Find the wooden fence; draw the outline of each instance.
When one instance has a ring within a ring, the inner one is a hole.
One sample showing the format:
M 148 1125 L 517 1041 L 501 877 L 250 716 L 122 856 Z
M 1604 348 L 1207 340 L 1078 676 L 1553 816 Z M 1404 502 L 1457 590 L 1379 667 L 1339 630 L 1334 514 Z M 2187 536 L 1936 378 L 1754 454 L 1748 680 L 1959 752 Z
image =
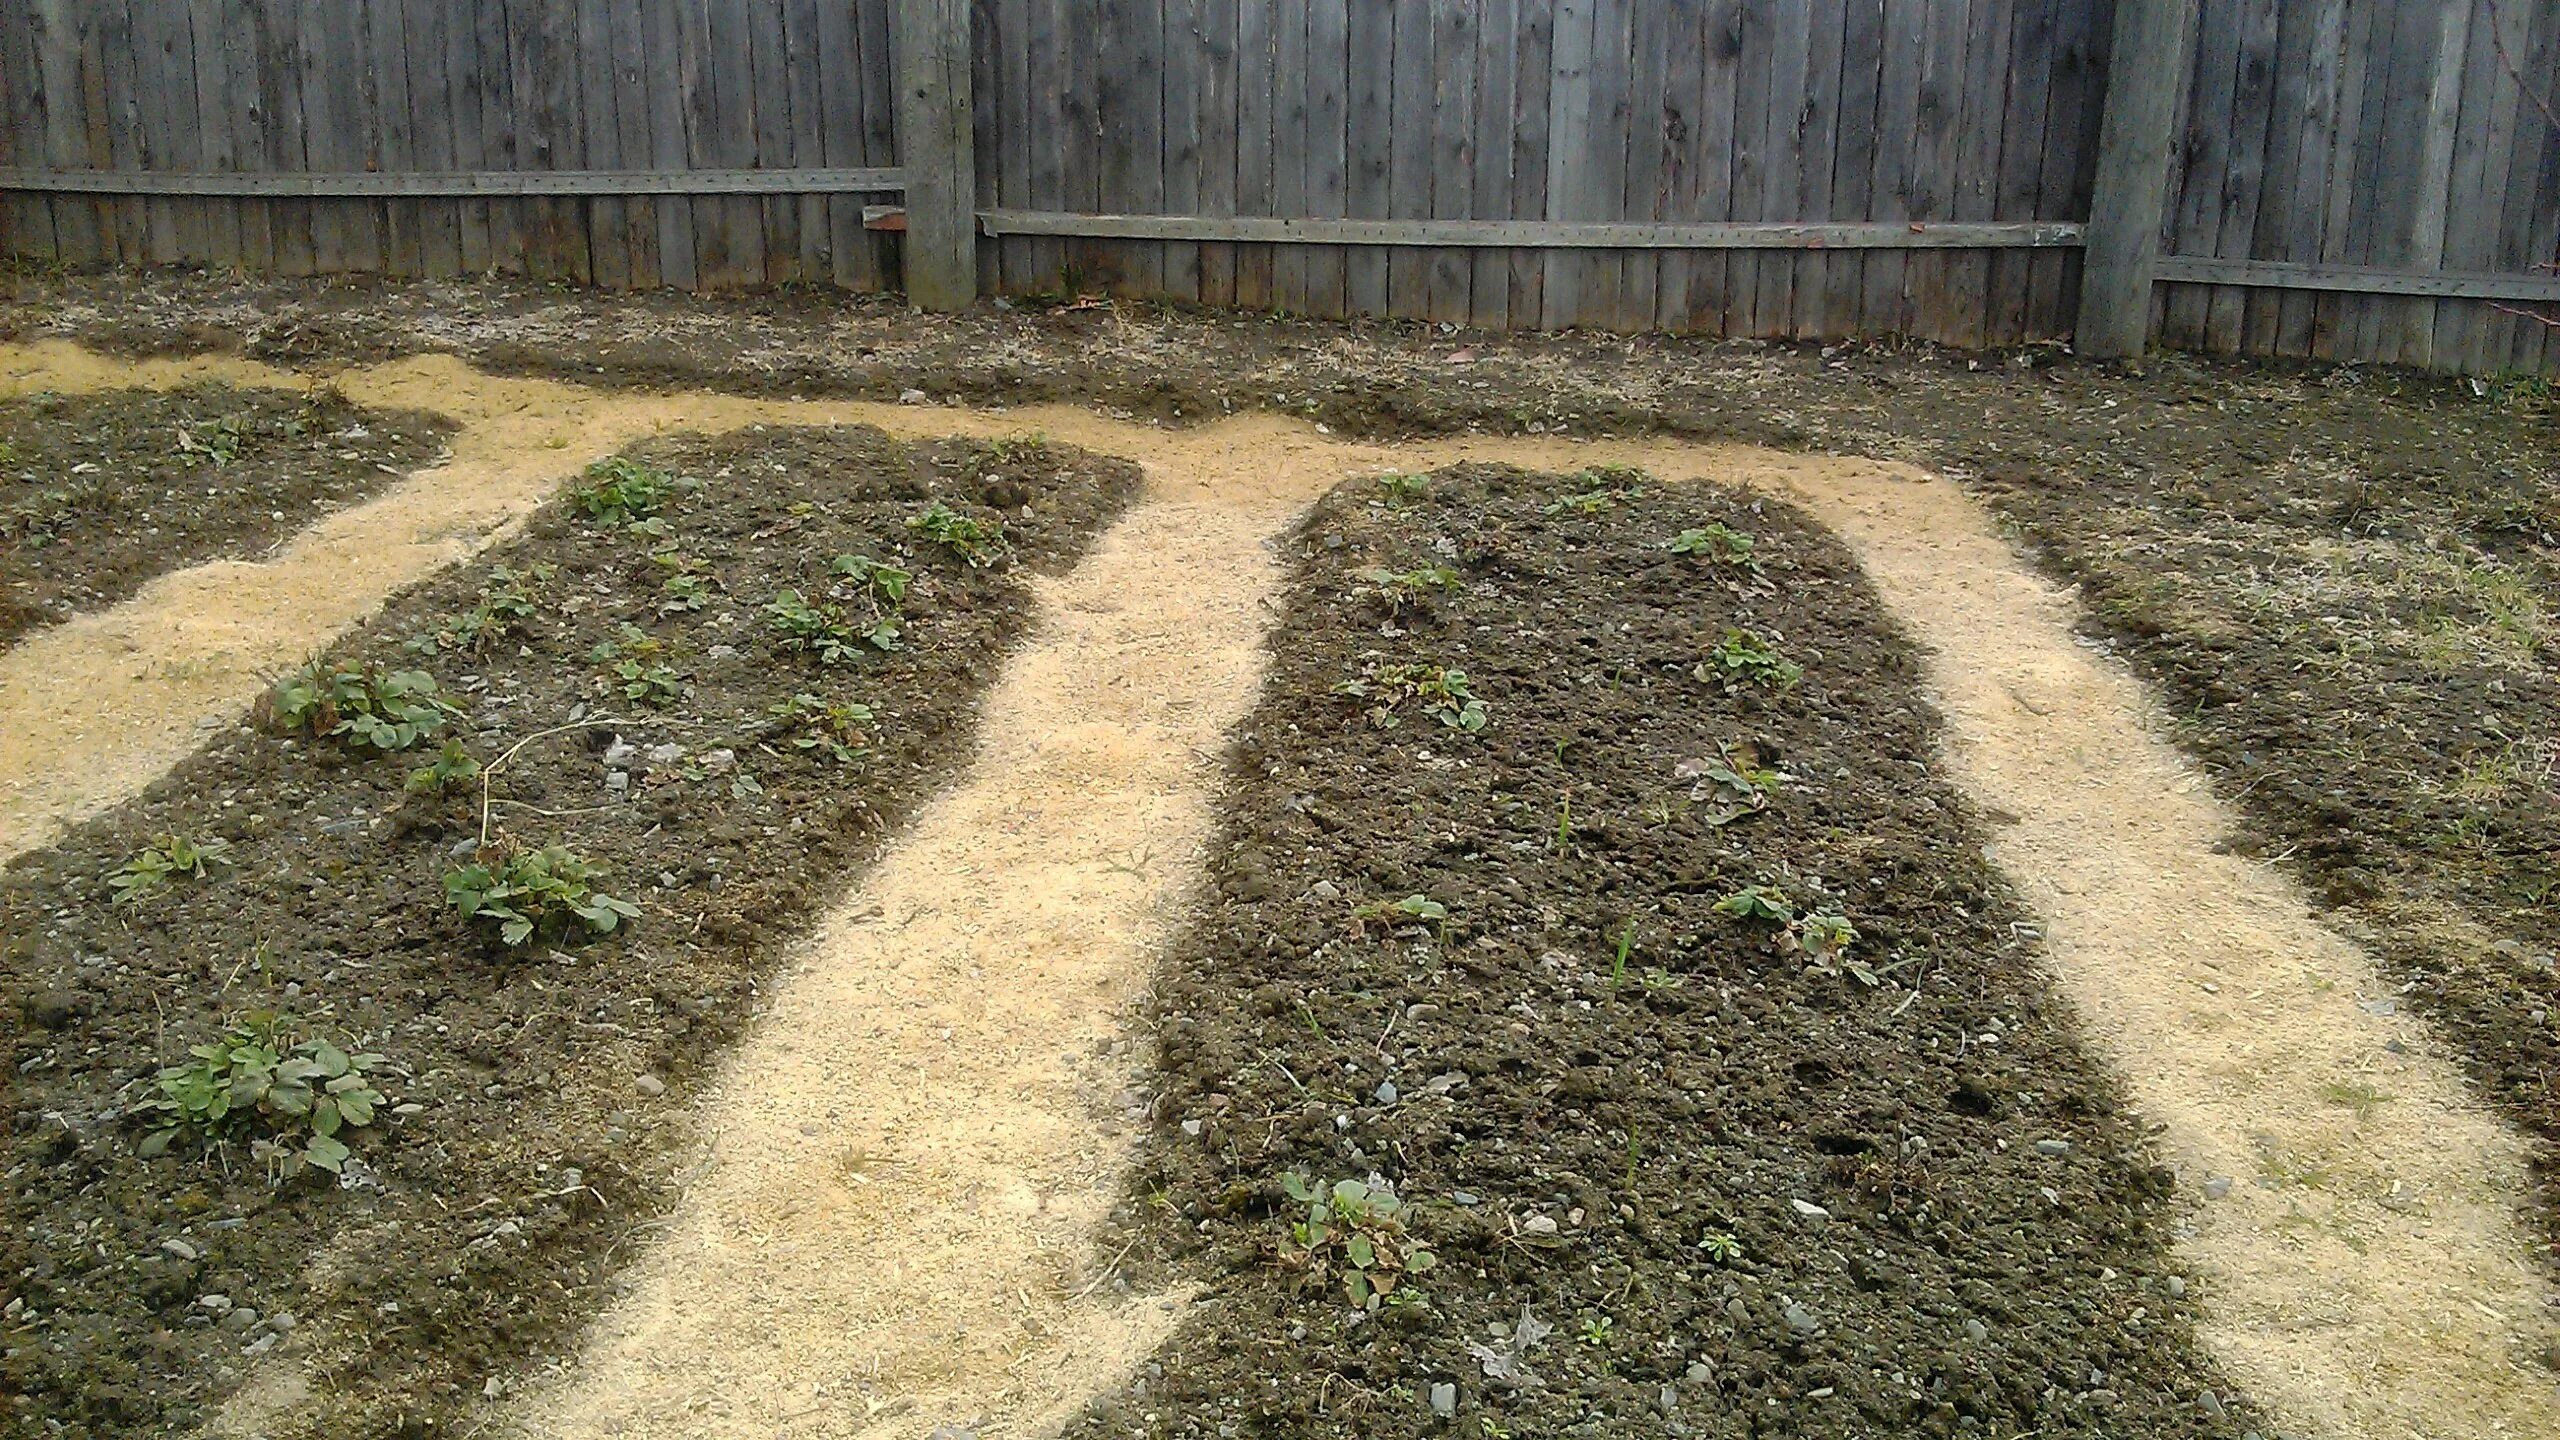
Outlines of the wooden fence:
M 0 0 L 0 250 L 76 263 L 202 263 L 261 272 L 438 275 L 497 269 L 618 286 L 733 288 L 817 280 L 958 303 L 974 288 L 1019 293 L 1089 290 L 1321 315 L 1387 315 L 1505 327 L 1592 326 L 1765 336 L 1911 335 L 1968 345 L 2073 337 L 2102 352 L 2144 339 L 2215 351 L 2560 372 L 2556 332 L 2519 312 L 2560 311 L 2560 128 L 2543 110 L 2560 84 L 2560 5 L 2550 0 Z

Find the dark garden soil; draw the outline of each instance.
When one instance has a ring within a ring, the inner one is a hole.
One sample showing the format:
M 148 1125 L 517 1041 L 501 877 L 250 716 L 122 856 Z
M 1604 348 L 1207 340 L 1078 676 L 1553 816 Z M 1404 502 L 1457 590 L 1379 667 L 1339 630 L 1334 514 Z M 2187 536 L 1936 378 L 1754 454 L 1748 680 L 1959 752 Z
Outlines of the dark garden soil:
M 263 1354 L 318 1376 L 330 1436 L 430 1435 L 573 1328 L 669 1189 L 686 1094 L 755 1007 L 759 978 L 904 815 L 967 758 L 975 702 L 1029 619 L 1028 570 L 1064 567 L 1136 492 L 1136 467 L 1042 444 L 901 446 L 865 428 L 668 439 L 634 453 L 701 483 L 675 492 L 655 521 L 622 527 L 555 503 L 500 552 L 406 594 L 332 654 L 430 670 L 466 713 L 427 745 L 390 757 L 246 726 L 220 735 L 144 796 L 10 866 L 0 887 L 7 1050 L 7 1211 L 0 1219 L 0 1432 L 12 1437 L 154 1436 L 199 1422 Z M 162 1159 L 136 1153 L 155 1072 L 248 1011 L 290 1010 L 301 1032 L 377 1053 L 386 1105 L 335 1185 L 314 1171 L 275 1185 L 242 1134 L 214 1151 L 182 1140 Z M 499 847 L 562 844 L 610 871 L 597 887 L 639 907 L 639 919 L 587 943 L 538 943 L 515 954 L 448 904 L 442 882 L 478 845 L 477 787 L 413 796 L 403 783 L 451 737 L 485 766 L 527 741 L 491 779 Z M 848 553 L 911 569 L 901 648 L 828 663 L 784 648 L 765 608 L 785 588 L 871 619 L 861 582 L 830 571 Z M 227 861 L 125 909 L 109 904 L 110 878 L 133 854 L 166 834 L 229 841 Z M 908 526 L 933 501 L 1004 528 L 1009 554 L 977 569 Z M 845 759 L 770 713 L 800 693 L 873 708 Z M 532 603 L 476 643 L 455 643 L 453 621 L 514 586 Z M 633 698 L 661 665 L 673 690 Z
M 1133 1392 L 1099 1403 L 1078 1436 L 2237 1436 L 2246 1426 L 2193 1341 L 2183 1282 L 2165 1253 L 2168 1185 L 2038 969 L 2036 935 L 1981 851 L 1975 822 L 1933 766 L 1935 717 L 1917 693 L 1917 662 L 1840 543 L 1788 507 L 1727 490 L 1659 489 L 1629 473 L 1561 478 L 1463 466 L 1400 498 L 1367 481 L 1335 492 L 1291 543 L 1297 579 L 1266 695 L 1232 750 L 1229 828 L 1211 856 L 1212 898 L 1162 969 L 1152 1017 L 1163 1055 L 1158 1125 L 1135 1180 L 1143 1281 L 1204 1280 L 1213 1297 Z M 1404 1283 L 1421 1302 L 1361 1310 L 1347 1285 L 1347 1249 L 1297 1244 L 1289 1180 L 1391 1187 L 1438 1264 Z M 1459 667 L 1484 713 L 1480 734 L 1450 726 L 1386 686 L 1395 666 Z M 1718 903 L 1755 885 L 1780 891 L 1798 916 L 1843 915 L 1858 932 L 1844 958 L 1821 955 L 1817 928 L 1724 914 Z M 1804 668 L 1793 686 L 1700 672 L 1737 630 Z M 1756 568 L 1666 550 L 1675 533 L 1716 522 L 1754 537 Z M 1417 590 L 1362 574 L 1454 569 L 1457 591 Z M 1746 766 L 1788 776 L 1755 811 Z
M 121 391 L 79 396 L 46 395 L 0 400 L 0 645 L 73 613 L 113 605 L 159 574 L 218 558 L 252 558 L 324 509 L 353 502 L 439 454 L 451 424 L 435 416 L 359 408 L 327 389 L 311 394 L 199 386 L 169 392 Z
M 2080 363 L 2055 346 L 1974 355 L 1881 343 L 1822 346 L 1692 337 L 1498 334 L 1117 306 L 921 316 L 883 297 L 609 295 L 513 282 L 402 286 L 232 281 L 162 272 L 17 281 L 16 328 L 145 353 L 221 349 L 305 364 L 450 349 L 486 366 L 609 384 L 673 384 L 893 398 L 910 390 L 980 404 L 1072 399 L 1178 424 L 1245 409 L 1278 410 L 1376 438 L 1455 431 L 1674 434 L 1900 459 L 1947 471 L 1993 502 L 2052 574 L 2086 586 L 2093 633 L 2118 645 L 2180 720 L 2180 736 L 2239 814 L 2242 843 L 2294 873 L 2448 1033 L 2483 1093 L 2538 1136 L 2546 1234 L 2560 1252 L 2560 758 L 2551 635 L 2560 618 L 2560 404 L 2546 379 L 2453 380 L 2402 371 L 2160 357 L 2134 367 Z

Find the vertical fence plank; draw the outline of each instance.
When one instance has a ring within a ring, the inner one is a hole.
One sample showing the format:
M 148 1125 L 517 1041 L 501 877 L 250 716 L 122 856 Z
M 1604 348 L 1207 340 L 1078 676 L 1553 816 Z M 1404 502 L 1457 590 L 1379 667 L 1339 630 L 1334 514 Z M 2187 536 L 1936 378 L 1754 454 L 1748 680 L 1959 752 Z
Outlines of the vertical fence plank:
M 1202 21 L 1202 0 L 1162 0 L 1162 70 L 1161 208 L 1172 214 L 1200 214 Z M 1201 289 L 1199 245 L 1195 242 L 1168 242 L 1161 247 L 1163 272 L 1160 294 L 1174 301 L 1197 303 Z
M 2216 229 L 2218 255 L 2250 256 L 2266 178 L 2275 69 L 2280 38 L 2277 0 L 2246 0 L 2238 29 L 2225 179 L 2219 199 L 2221 213 Z M 2248 291 L 2238 287 L 2215 287 L 2208 298 L 2203 344 L 2210 350 L 2228 354 L 2238 349 L 2247 313 Z
M 1275 213 L 1275 134 L 1279 124 L 1275 103 L 1275 24 L 1290 23 L 1298 8 L 1281 0 L 1237 0 L 1237 104 L 1236 211 L 1242 215 L 1268 216 Z M 1239 245 L 1235 261 L 1235 305 L 1248 310 L 1267 310 L 1274 305 L 1275 246 Z
M 1968 46 L 1959 96 L 1955 182 L 1948 214 L 1958 221 L 1989 221 L 1996 215 L 2000 157 L 2009 83 L 2013 83 L 2011 13 L 2021 0 L 1974 0 L 1967 26 Z M 1947 342 L 1966 347 L 1982 347 L 1990 337 L 1988 283 L 1991 251 L 1957 251 L 1944 257 L 1942 313 L 1936 325 Z
M 1590 104 L 1579 218 L 1607 221 L 1622 219 L 1631 138 L 1632 10 L 1637 0 L 1593 0 L 1590 58 Z M 1584 286 L 1573 324 L 1598 327 L 1614 326 L 1621 312 L 1626 256 L 1621 252 L 1590 250 L 1578 256 Z
M 746 28 L 750 112 L 746 119 L 748 164 L 757 167 L 787 167 L 792 150 L 791 77 L 786 65 L 781 0 L 731 0 Z M 760 201 L 764 245 L 761 263 L 754 267 L 762 284 L 777 285 L 793 282 L 802 274 L 798 199 L 790 196 L 770 195 Z
M 2220 256 L 2221 198 L 2233 160 L 2230 145 L 2243 0 L 2206 0 L 2197 26 L 2187 85 L 2186 113 L 2173 160 L 2177 170 L 2173 203 L 2169 207 L 2167 239 L 2170 253 Z M 2172 348 L 2191 348 L 2202 344 L 2210 299 L 2209 286 L 2169 285 L 2162 299 L 2163 323 L 2156 342 Z
M 1346 214 L 1363 218 L 1383 218 L 1392 214 L 1391 159 L 1394 12 L 1388 0 L 1362 0 L 1348 8 L 1347 96 L 1346 121 L 1347 179 Z M 1345 256 L 1346 311 L 1351 314 L 1376 316 L 1387 313 L 1390 269 L 1386 255 L 1374 247 L 1352 248 Z
M 2310 37 L 2318 4 L 2280 5 L 2272 54 L 2272 72 L 2265 94 L 2264 130 L 2254 137 L 2264 150 L 2254 217 L 2248 231 L 2248 253 L 2256 258 L 2283 259 L 2283 223 L 2296 198 L 2301 125 L 2305 116 Z M 2281 319 L 2281 291 L 2253 288 L 2242 295 L 2239 345 L 2251 353 L 2271 353 Z
M 1594 0 L 1557 0 L 1548 103 L 1548 141 L 1546 157 L 1546 219 L 1593 219 L 1595 100 L 1593 90 Z M 1587 260 L 1581 255 L 1548 252 L 1543 256 L 1544 282 L 1540 324 L 1557 330 L 1577 323 L 1582 315 Z
M 231 173 L 241 169 L 234 97 L 240 90 L 229 69 L 235 52 L 224 32 L 221 0 L 187 0 L 186 20 L 194 55 L 195 90 L 191 97 L 194 122 L 201 127 L 199 163 L 208 170 Z M 219 270 L 237 271 L 242 265 L 242 212 L 247 206 L 236 200 L 203 201 L 206 251 L 197 258 Z
M 1516 109 L 1516 63 L 1519 22 L 1518 0 L 1484 0 L 1473 56 L 1472 99 L 1475 111 L 1467 172 L 1464 216 L 1485 219 L 1509 218 L 1513 210 L 1512 185 L 1513 149 L 1510 127 Z M 1509 324 L 1510 271 L 1507 253 L 1492 247 L 1480 247 L 1468 254 L 1468 302 L 1465 323 L 1499 329 Z
M 2295 193 L 2285 228 L 2281 259 L 2309 263 L 2322 258 L 2328 214 L 2327 199 L 2335 182 L 2334 168 L 2344 95 L 2344 49 L 2347 37 L 2347 0 L 2313 0 L 2315 15 L 2308 39 L 2303 109 L 2296 121 Z M 2305 357 L 2311 350 L 2316 320 L 2315 298 L 2304 292 L 2286 292 L 2278 304 L 2276 354 Z
M 1790 218 L 1809 221 L 1829 219 L 1835 163 L 1843 136 L 1840 129 L 1847 14 L 1842 0 L 1813 0 L 1809 7 L 1804 89 Z M 1816 250 L 1781 258 L 1791 271 L 1787 335 L 1805 338 L 1828 338 L 1833 334 L 1828 317 L 1827 272 L 1839 257 Z
M 2009 79 L 2000 125 L 2001 133 L 1991 216 L 2001 220 L 2033 219 L 2048 129 L 2047 109 L 2054 65 L 2055 0 L 2013 0 L 2010 6 Z M 1987 269 L 1986 342 L 1995 345 L 2018 344 L 2030 338 L 2027 318 L 2032 252 L 2002 249 L 1992 253 Z
M 1394 219 L 1427 218 L 1431 193 L 1433 76 L 1432 19 L 1429 0 L 1390 0 L 1394 34 L 1388 114 L 1390 127 L 1384 137 L 1389 173 L 1387 214 Z M 1430 256 L 1422 247 L 1389 247 L 1387 313 L 1397 318 L 1419 319 L 1428 311 Z
M 1478 55 L 1480 36 L 1472 0 L 1456 3 L 1444 0 L 1431 6 L 1434 93 L 1432 107 L 1428 215 L 1434 218 L 1466 219 L 1472 210 Z M 1430 270 L 1425 313 L 1431 320 L 1454 323 L 1468 320 L 1472 302 L 1473 258 L 1464 248 L 1442 248 L 1428 252 Z
M 1759 219 L 1770 221 L 1800 220 L 1805 138 L 1801 123 L 1806 103 L 1811 41 L 1810 4 L 1789 2 L 1777 5 L 1770 37 L 1772 60 L 1763 146 Z M 1792 333 L 1796 256 L 1774 250 L 1754 256 L 1754 334 L 1780 337 Z M 1962 0 L 1939 0 L 1939 8 L 1953 14 L 1961 10 Z
M 1925 5 L 1918 0 L 1884 0 L 1877 136 L 1872 169 L 1868 219 L 1910 220 L 1910 175 L 1919 120 L 1921 61 L 1925 46 Z M 1864 291 L 1858 327 L 1868 334 L 1903 334 L 1911 327 L 1905 298 L 1906 256 L 1892 251 L 1875 251 L 1863 258 Z
M 1521 22 L 1515 46 L 1515 117 L 1512 142 L 1512 188 L 1514 213 L 1523 218 L 1544 218 L 1552 212 L 1547 182 L 1550 167 L 1552 90 L 1552 50 L 1557 0 L 1519 0 Z M 1527 249 L 1509 250 L 1510 288 L 1506 309 L 1512 326 L 1534 329 L 1543 316 L 1545 271 L 1543 255 Z
M 368 159 L 370 168 L 388 172 L 411 172 L 425 168 L 417 148 L 411 123 L 410 64 L 414 49 L 401 0 L 370 0 L 364 10 L 367 57 L 375 77 L 375 100 L 371 114 L 373 141 Z M 394 198 L 383 203 L 383 270 L 388 274 L 410 279 L 425 273 L 424 201 Z
M 1304 108 L 1293 130 L 1284 124 L 1284 132 L 1301 136 L 1305 215 L 1335 219 L 1350 214 L 1350 21 L 1344 0 L 1306 0 L 1303 38 L 1293 36 L 1294 16 L 1282 20 L 1280 54 L 1298 45 L 1304 76 Z M 1348 248 L 1340 246 L 1288 246 L 1303 253 L 1302 287 L 1309 313 L 1333 317 L 1350 315 Z M 1283 93 L 1296 94 L 1292 81 L 1281 80 Z M 1281 6 L 1284 15 L 1295 7 Z
M 975 297 L 975 177 L 971 127 L 969 11 L 967 0 L 900 0 L 895 11 L 899 140 L 907 173 L 907 243 L 904 253 L 905 291 L 911 302 L 929 310 L 947 311 L 965 308 Z
M 1671 0 L 1665 17 L 1660 214 L 1667 221 L 1695 221 L 1699 216 L 1705 0 Z M 1694 255 L 1688 250 L 1670 250 L 1657 257 L 1654 327 L 1675 332 L 1691 329 L 1690 300 Z
M 11 166 L 34 168 L 50 163 L 45 151 L 46 126 L 35 35 L 41 12 L 37 4 L 0 5 L 0 85 L 5 85 L 6 103 L 0 114 L 8 129 L 0 139 L 0 156 Z M 54 225 L 51 198 L 39 194 L 12 191 L 0 195 L 0 224 L 6 228 L 8 254 L 39 259 L 63 258 Z
M 1669 170 L 1665 163 L 1669 104 L 1670 6 L 1661 0 L 1638 0 L 1632 11 L 1626 133 L 1628 139 L 1622 197 L 1616 213 L 1625 220 L 1650 220 L 1662 218 Z M 1643 331 L 1654 326 L 1659 293 L 1661 253 L 1636 249 L 1620 256 L 1618 307 L 1607 323 L 1623 331 Z
M 2321 230 L 2319 260 L 2351 264 L 2361 259 L 2360 236 L 2354 223 L 2358 189 L 2378 183 L 2369 165 L 2358 158 L 2380 127 L 2367 125 L 2367 92 L 2387 85 L 2387 58 L 2375 66 L 2376 24 L 2383 0 L 2367 0 L 2349 7 L 2340 69 L 2339 96 L 2330 157 L 2330 185 L 2324 197 L 2325 219 Z M 2352 324 L 2345 297 L 2329 294 L 2313 296 L 2309 353 L 2331 359 L 2340 353 L 2339 336 L 2342 324 Z
M 1198 203 L 1203 213 L 1221 217 L 1237 215 L 1238 93 L 1238 0 L 1196 0 L 1200 49 L 1195 115 L 1198 132 Z M 1234 303 L 1236 253 L 1233 244 L 1213 241 L 1199 246 L 1200 300 L 1207 305 L 1224 307 Z
M 376 0 L 400 5 L 404 50 L 407 137 L 410 155 L 421 169 L 437 172 L 454 170 L 448 58 L 453 7 L 438 0 Z M 419 274 L 433 278 L 451 277 L 461 271 L 459 207 L 455 201 L 429 198 L 409 202 L 417 228 Z
M 1737 57 L 1730 167 L 1729 214 L 1732 219 L 1746 223 L 1767 217 L 1773 142 L 1773 84 L 1780 66 L 1777 14 L 1781 0 L 1743 0 L 1734 10 L 1730 35 Z M 1761 257 L 1746 252 L 1727 255 L 1727 334 L 1758 337 L 1768 334 L 1759 282 Z
M 2187 27 L 2186 6 L 2177 0 L 2121 0 L 2115 20 L 2113 53 L 2117 63 L 2107 93 L 2095 204 L 2089 229 L 2088 267 L 2083 279 L 2079 325 L 2080 349 L 2101 359 L 2138 355 L 2149 340 L 2153 263 L 2159 243 L 2166 195 L 2166 167 Z

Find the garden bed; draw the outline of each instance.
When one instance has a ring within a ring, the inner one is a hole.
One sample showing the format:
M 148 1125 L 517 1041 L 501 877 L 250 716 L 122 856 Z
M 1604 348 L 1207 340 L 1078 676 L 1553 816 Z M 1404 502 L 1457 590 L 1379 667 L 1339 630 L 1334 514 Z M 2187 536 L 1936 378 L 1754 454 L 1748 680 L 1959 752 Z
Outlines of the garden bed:
M 1840 543 L 1787 507 L 1722 489 L 1667 488 L 1626 472 L 1555 478 L 1468 466 L 1424 478 L 1348 485 L 1321 505 L 1291 546 L 1297 581 L 1266 695 L 1234 745 L 1229 827 L 1210 861 L 1214 897 L 1165 965 L 1152 1010 L 1163 1076 L 1133 1204 L 1141 1282 L 1206 1281 L 1211 1297 L 1134 1392 L 1098 1404 L 1081 1436 L 2238 1435 L 2246 1426 L 2193 1339 L 2185 1282 L 2166 1253 L 2169 1184 L 2038 969 L 2036 933 L 1982 853 L 1975 824 L 1934 766 L 1936 721 L 1918 692 L 1916 661 Z M 1309 1232 L 1309 1191 L 1334 1214 Z
M 820 907 L 842 894 L 888 830 L 968 756 L 975 701 L 1032 618 L 1029 572 L 1066 566 L 1137 491 L 1136 467 L 1038 443 L 899 445 L 872 429 L 759 430 L 651 442 L 537 515 L 521 539 L 399 598 L 327 658 L 376 667 L 377 689 L 412 692 L 426 671 L 453 713 L 393 697 L 358 732 L 396 743 L 414 721 L 434 728 L 394 755 L 291 727 L 309 697 L 284 689 L 138 799 L 11 865 L 0 888 L 9 1060 L 7 1210 L 0 1222 L 2 1433 L 26 1437 L 156 1435 L 197 1423 L 259 1364 L 286 1365 L 328 1387 L 314 1404 L 336 1436 L 433 1434 L 566 1338 L 669 1191 L 687 1093 L 753 1009 L 760 980 Z M 280 1150 L 255 1146 L 264 1125 L 234 1126 L 217 1145 L 182 1129 L 155 1160 L 157 1071 L 267 1010 L 292 1014 L 276 1045 L 321 1038 L 370 1061 L 373 1125 L 344 1125 L 345 1160 L 288 1122 Z M 600 869 L 591 893 L 512 949 L 502 913 L 465 917 L 452 889 L 540 921 L 531 899 L 491 893 L 501 863 L 553 845 Z M 225 846 L 197 877 L 169 839 Z M 349 717 L 359 679 L 318 675 Z
M 201 385 L 167 392 L 132 390 L 0 399 L 0 645 L 74 613 L 115 604 L 158 574 L 220 558 L 252 558 L 321 512 L 362 498 L 438 455 L 453 426 L 436 416 L 359 408 L 327 388 L 307 394 Z

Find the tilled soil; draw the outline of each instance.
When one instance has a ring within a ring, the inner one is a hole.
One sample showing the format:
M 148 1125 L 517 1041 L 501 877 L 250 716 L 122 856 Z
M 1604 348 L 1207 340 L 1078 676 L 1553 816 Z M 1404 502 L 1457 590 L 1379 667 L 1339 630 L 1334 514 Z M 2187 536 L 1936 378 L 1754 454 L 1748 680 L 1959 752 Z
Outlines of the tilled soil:
M 484 766 L 526 742 L 490 779 L 499 844 L 564 844 L 611 871 L 597 887 L 638 905 L 641 916 L 610 937 L 510 953 L 448 905 L 442 882 L 480 838 L 476 787 L 440 799 L 404 794 L 404 781 L 437 747 L 381 758 L 245 726 L 222 733 L 143 797 L 10 866 L 0 887 L 9 1094 L 2 1434 L 133 1437 L 187 1428 L 257 1370 L 326 1376 L 317 1407 L 334 1435 L 432 1435 L 570 1331 L 670 1191 L 686 1094 L 755 1006 L 761 976 L 897 822 L 967 757 L 976 698 L 1031 619 L 1028 571 L 1065 566 L 1137 490 L 1136 467 L 1040 444 L 903 446 L 864 428 L 667 439 L 636 452 L 693 480 L 650 526 L 618 527 L 555 503 L 514 543 L 404 596 L 331 653 L 431 670 L 468 712 L 449 729 Z M 245 1012 L 274 1008 L 299 1015 L 303 1030 L 381 1054 L 390 1112 L 364 1132 L 340 1184 L 309 1173 L 278 1186 L 241 1143 L 143 1159 L 132 1117 L 156 1070 Z M 910 568 L 902 647 L 831 665 L 782 647 L 764 609 L 786 587 L 869 616 L 858 582 L 830 570 L 847 553 Z M 108 877 L 155 836 L 228 840 L 228 861 L 128 910 L 110 907 Z M 802 692 L 875 711 L 850 760 L 800 746 L 770 710 Z M 935 500 L 978 522 L 1002 521 L 1009 551 L 982 569 L 923 539 L 907 523 Z M 436 637 L 510 579 L 531 589 L 532 611 L 474 647 Z M 674 671 L 673 694 L 633 699 L 612 666 L 635 655 Z M 681 573 L 700 580 L 697 610 L 668 582 Z
M 436 456 L 453 426 L 438 417 L 361 409 L 325 388 L 307 395 L 206 385 L 168 392 L 130 391 L 77 396 L 39 395 L 0 401 L 0 645 L 40 625 L 124 599 L 157 574 L 218 558 L 251 558 L 325 509 L 355 501 Z
M 1100 1401 L 1077 1435 L 2238 1435 L 2245 1426 L 2192 1339 L 2184 1279 L 2164 1254 L 2167 1184 L 2037 968 L 2036 939 L 1941 777 L 1913 656 L 1840 544 L 1789 508 L 1723 490 L 1661 489 L 1629 473 L 1554 477 L 1461 466 L 1406 497 L 1360 481 L 1325 501 L 1289 548 L 1298 575 L 1266 695 L 1233 747 L 1229 828 L 1210 860 L 1215 894 L 1162 969 L 1152 1015 L 1164 1074 L 1135 1191 L 1143 1281 L 1204 1280 L 1212 1294 L 1134 1392 Z M 1289 1186 L 1391 1187 L 1437 1262 L 1373 1312 L 1355 1303 L 1346 1249 L 1304 1246 Z M 1377 713 L 1392 666 L 1459 667 L 1484 712 L 1480 732 L 1441 722 L 1415 697 Z M 1718 910 L 1751 885 L 1779 889 L 1797 915 L 1840 914 L 1858 931 L 1845 956 L 1823 957 L 1812 931 Z M 1738 630 L 1804 668 L 1796 684 L 1731 683 L 1700 668 Z M 1755 566 L 1671 553 L 1667 541 L 1714 522 L 1752 536 Z M 1784 772 L 1762 809 L 1708 763 Z M 1453 570 L 1456 591 L 1399 585 L 1366 573 Z

